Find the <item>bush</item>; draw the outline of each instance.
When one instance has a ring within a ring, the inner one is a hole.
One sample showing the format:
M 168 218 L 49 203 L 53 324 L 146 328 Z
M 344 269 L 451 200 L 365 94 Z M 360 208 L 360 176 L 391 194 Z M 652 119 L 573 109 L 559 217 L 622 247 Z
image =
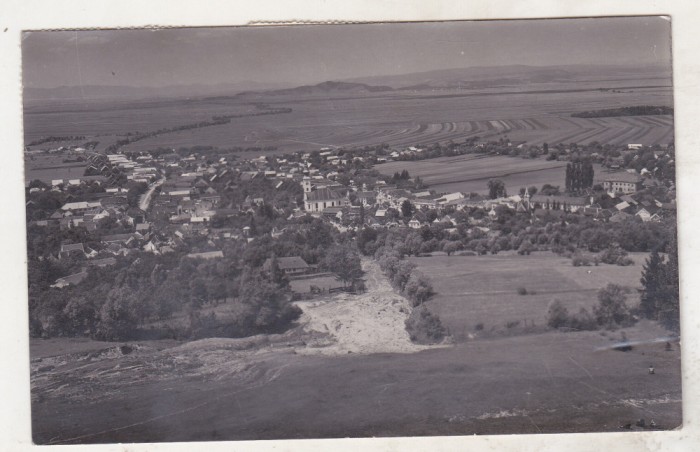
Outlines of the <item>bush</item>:
M 527 289 L 524 287 L 520 287 L 517 289 L 517 293 L 520 295 L 527 295 L 528 293 Z
M 424 306 L 420 306 L 413 309 L 405 323 L 406 329 L 412 342 L 423 344 L 432 344 L 440 342 L 445 336 L 445 330 L 438 316 L 434 315 Z
M 484 324 L 480 322 L 481 323 L 476 324 L 474 328 L 477 331 L 482 331 L 484 328 Z
M 592 264 L 591 263 L 590 259 L 585 256 L 578 254 L 577 254 L 572 257 L 572 265 L 575 267 L 585 266 L 589 266 Z
M 598 328 L 596 320 L 590 312 L 584 308 L 581 308 L 579 312 L 569 317 L 569 327 L 573 329 L 582 331 L 589 330 L 594 330 Z
M 560 300 L 553 300 L 553 302 L 549 304 L 547 315 L 547 325 L 553 328 L 558 328 L 568 326 L 568 322 L 569 316 L 567 308 L 563 304 Z
M 433 294 L 433 289 L 429 280 L 423 275 L 414 271 L 411 275 L 404 289 L 404 293 L 414 307 L 419 305 L 428 300 Z
M 570 315 L 567 309 L 560 300 L 555 300 L 549 305 L 547 316 L 547 325 L 552 328 L 568 328 L 572 330 L 582 331 L 589 330 L 594 330 L 598 328 L 598 324 L 596 320 L 585 308 L 581 308 L 578 314 Z
M 635 264 L 631 259 L 627 257 L 627 252 L 618 245 L 614 245 L 609 248 L 605 250 L 601 253 L 599 257 L 601 262 L 612 265 L 618 265 L 625 266 Z

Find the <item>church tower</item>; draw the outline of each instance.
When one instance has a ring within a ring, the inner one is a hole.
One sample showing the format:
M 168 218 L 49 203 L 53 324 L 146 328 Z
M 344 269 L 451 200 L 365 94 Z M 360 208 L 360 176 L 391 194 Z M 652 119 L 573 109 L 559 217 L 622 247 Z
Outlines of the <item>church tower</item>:
M 302 185 L 304 194 L 304 200 L 307 200 L 308 196 L 308 195 L 311 191 L 311 179 L 307 176 L 305 176 L 302 181 Z

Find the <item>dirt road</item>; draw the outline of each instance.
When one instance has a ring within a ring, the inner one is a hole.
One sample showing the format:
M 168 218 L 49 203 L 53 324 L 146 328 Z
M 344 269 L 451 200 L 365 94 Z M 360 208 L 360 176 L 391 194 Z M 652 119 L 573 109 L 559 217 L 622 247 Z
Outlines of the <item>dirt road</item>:
M 154 192 L 156 188 L 162 184 L 165 180 L 164 178 L 157 181 L 151 185 L 148 189 L 141 197 L 139 203 L 139 207 L 142 211 L 146 212 L 148 209 Z
M 410 313 L 411 307 L 406 299 L 396 294 L 376 262 L 364 258 L 362 264 L 366 279 L 365 284 L 367 289 L 365 293 L 357 295 L 341 293 L 326 300 L 301 302 L 297 303 L 303 310 L 303 314 L 299 322 L 304 330 L 310 333 L 321 333 L 322 338 L 308 341 L 306 347 L 296 348 L 298 354 L 313 354 L 338 355 L 352 353 L 410 353 L 436 347 L 416 345 L 411 342 L 404 323 Z

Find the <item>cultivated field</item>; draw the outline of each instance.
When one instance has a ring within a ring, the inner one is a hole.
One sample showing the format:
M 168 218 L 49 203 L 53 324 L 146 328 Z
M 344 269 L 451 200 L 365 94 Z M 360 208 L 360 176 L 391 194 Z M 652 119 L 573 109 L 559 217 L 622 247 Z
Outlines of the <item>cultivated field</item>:
M 419 176 L 430 188 L 440 192 L 460 191 L 466 193 L 474 192 L 483 194 L 488 192 L 487 184 L 489 179 L 499 179 L 503 180 L 509 195 L 517 194 L 521 187 L 535 186 L 539 189 L 544 184 L 551 184 L 563 188 L 565 184 L 565 170 L 566 162 L 554 161 L 547 161 L 543 159 L 526 159 L 502 156 L 489 156 L 468 154 L 455 157 L 445 157 L 415 161 L 398 161 L 377 165 L 376 169 L 384 174 L 391 175 L 406 169 L 412 177 Z M 604 177 L 604 173 L 600 164 L 594 164 L 595 176 L 596 181 Z
M 71 179 L 83 176 L 86 166 L 85 162 L 79 162 L 63 163 L 64 157 L 58 156 L 37 155 L 25 159 L 25 178 L 26 182 L 33 180 L 40 180 L 49 183 L 53 180 L 58 179 Z
M 474 256 L 438 256 L 413 258 L 412 262 L 418 265 L 419 270 L 431 278 L 437 293 L 427 304 L 430 310 L 438 315 L 457 341 L 487 335 L 520 333 L 525 328 L 541 330 L 546 326 L 546 314 L 549 303 L 553 300 L 561 300 L 571 313 L 576 313 L 582 306 L 592 312 L 592 308 L 597 302 L 597 291 L 610 283 L 629 287 L 628 304 L 632 306 L 638 303 L 638 291 L 642 268 L 647 255 L 633 252 L 630 256 L 636 265 L 626 266 L 605 265 L 585 267 L 574 267 L 569 259 L 547 252 L 537 252 L 527 256 L 509 254 Z M 518 294 L 518 288 L 524 288 L 529 292 L 526 296 Z M 508 322 L 519 322 L 509 328 Z
M 293 108 L 293 113 L 267 116 L 235 118 L 228 124 L 164 134 L 130 144 L 123 149 L 144 150 L 160 147 L 207 145 L 225 148 L 234 146 L 249 147 L 273 146 L 283 151 L 312 150 L 327 146 L 359 147 L 384 143 L 394 146 L 430 144 L 452 140 L 459 141 L 477 135 L 484 139 L 497 139 L 504 136 L 532 144 L 577 142 L 665 144 L 673 138 L 673 119 L 667 116 L 586 119 L 569 117 L 572 112 L 632 105 L 673 105 L 670 80 L 662 78 L 632 78 L 611 80 L 603 79 L 563 83 L 541 83 L 534 86 L 460 90 L 406 91 L 360 94 L 349 98 L 338 93 L 328 95 L 225 97 L 185 100 L 160 100 L 136 102 L 68 102 L 28 105 L 25 110 L 25 138 L 27 142 L 48 136 L 85 135 L 100 142 L 98 149 L 102 149 L 127 133 L 144 132 L 207 120 L 216 115 L 254 111 L 256 102 L 274 108 Z

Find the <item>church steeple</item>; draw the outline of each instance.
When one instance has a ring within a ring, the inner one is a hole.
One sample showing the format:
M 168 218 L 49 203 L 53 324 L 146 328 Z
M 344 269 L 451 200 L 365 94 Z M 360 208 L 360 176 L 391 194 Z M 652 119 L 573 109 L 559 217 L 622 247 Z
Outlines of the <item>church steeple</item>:
M 530 190 L 526 189 L 523 198 L 523 203 L 527 210 L 530 211 L 531 209 L 530 200 L 530 196 L 529 191 Z

